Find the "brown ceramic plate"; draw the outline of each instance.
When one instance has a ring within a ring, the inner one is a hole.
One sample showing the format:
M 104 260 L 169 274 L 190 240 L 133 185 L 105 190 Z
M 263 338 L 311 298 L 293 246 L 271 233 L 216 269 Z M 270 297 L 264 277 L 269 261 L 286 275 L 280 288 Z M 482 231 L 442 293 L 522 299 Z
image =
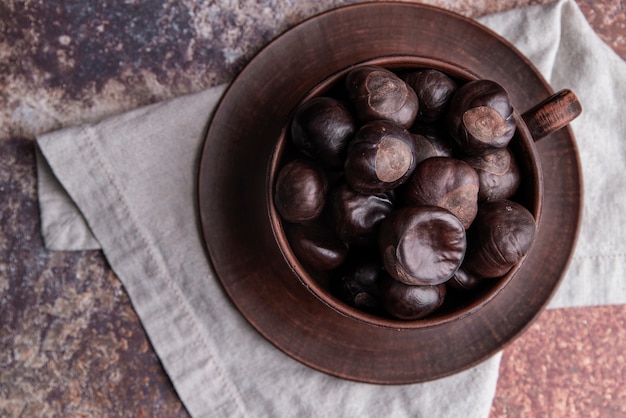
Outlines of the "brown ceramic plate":
M 497 81 L 508 90 L 517 109 L 523 112 L 551 94 L 552 90 L 528 60 L 507 42 L 475 22 L 437 8 L 414 4 L 376 2 L 343 7 L 307 20 L 277 38 L 251 60 L 227 90 L 214 114 L 208 130 L 199 169 L 199 207 L 205 242 L 211 262 L 226 292 L 236 307 L 257 331 L 286 354 L 315 369 L 343 378 L 365 382 L 392 384 L 420 382 L 442 377 L 472 366 L 492 355 L 521 333 L 543 309 L 560 282 L 574 247 L 581 213 L 581 182 L 578 155 L 571 129 L 565 128 L 537 143 L 544 175 L 544 204 L 536 243 L 516 277 L 492 300 L 477 311 L 457 321 L 450 321 L 424 328 L 400 330 L 369 325 L 344 316 L 323 303 L 302 285 L 278 248 L 270 222 L 268 194 L 268 170 L 276 142 L 293 109 L 314 86 L 333 74 L 354 64 L 382 56 L 412 55 L 456 64 L 479 76 Z

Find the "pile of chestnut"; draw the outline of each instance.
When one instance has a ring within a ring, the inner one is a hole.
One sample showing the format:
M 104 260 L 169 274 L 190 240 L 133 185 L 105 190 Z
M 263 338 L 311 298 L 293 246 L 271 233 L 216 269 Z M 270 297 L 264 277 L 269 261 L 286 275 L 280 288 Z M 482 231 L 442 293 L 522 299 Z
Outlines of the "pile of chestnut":
M 305 101 L 295 110 L 288 132 L 289 145 L 293 150 L 279 168 L 274 187 L 274 202 L 293 252 L 307 269 L 314 272 L 326 272 L 328 291 L 343 302 L 367 312 L 408 320 L 423 318 L 441 307 L 448 294 L 467 292 L 505 274 L 526 255 L 534 238 L 536 226 L 533 216 L 515 197 L 521 181 L 520 168 L 509 146 L 516 129 L 510 97 L 503 87 L 491 80 L 461 81 L 436 69 L 424 68 L 401 71 L 375 66 L 359 66 L 349 71 L 331 93 Z

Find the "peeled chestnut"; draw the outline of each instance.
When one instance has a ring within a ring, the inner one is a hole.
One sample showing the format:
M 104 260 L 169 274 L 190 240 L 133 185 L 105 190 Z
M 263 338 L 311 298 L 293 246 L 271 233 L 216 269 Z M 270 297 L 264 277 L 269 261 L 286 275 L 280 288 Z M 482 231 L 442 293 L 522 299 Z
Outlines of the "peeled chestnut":
M 418 101 L 415 91 L 393 72 L 378 66 L 362 66 L 352 70 L 347 74 L 345 84 L 349 99 L 353 106 L 358 119 L 362 122 L 383 119 L 392 121 L 406 128 L 412 125 L 418 112 Z
M 383 193 L 396 187 L 406 181 L 415 168 L 416 163 L 414 145 L 411 135 L 407 130 L 392 122 L 383 120 L 378 120 L 364 124 L 357 132 L 354 138 L 349 145 L 344 168 L 346 178 L 351 187 L 355 190 L 362 193 Z
M 422 318 L 436 311 L 443 303 L 446 293 L 446 288 L 445 284 L 433 285 L 408 285 L 400 282 L 388 276 L 383 276 L 380 283 L 380 296 L 382 306 L 387 313 L 396 318 L 406 320 L 414 320 Z
M 508 147 L 480 156 L 472 156 L 463 159 L 475 169 L 478 174 L 480 185 L 478 196 L 479 201 L 505 199 L 512 197 L 516 193 L 521 181 L 520 170 L 514 157 Z
M 467 163 L 461 160 L 449 157 L 431 157 L 418 164 L 405 186 L 404 195 L 405 202 L 410 205 L 431 205 L 445 208 L 459 218 L 466 230 L 475 218 L 478 208 L 479 177 L 475 170 Z
M 482 79 L 469 82 L 459 87 L 450 100 L 450 106 L 447 113 L 447 120 L 451 137 L 455 141 L 461 152 L 471 155 L 478 155 L 488 153 L 507 146 L 514 134 L 516 126 L 513 114 L 513 110 L 508 93 L 501 85 L 491 80 Z
M 290 129 L 292 141 L 296 147 L 304 153 L 332 168 L 342 168 L 347 146 L 357 128 L 353 118 L 347 107 L 337 100 L 330 97 L 316 97 L 300 105 L 295 112 Z
M 376 195 L 367 195 L 355 191 L 344 181 L 338 184 L 331 192 L 329 196 L 329 205 L 332 215 L 337 235 L 341 240 L 347 243 L 365 243 L 369 241 L 375 242 L 375 236 L 380 222 L 393 210 L 393 202 L 386 194 Z
M 302 263 L 317 271 L 328 271 L 340 267 L 347 257 L 348 249 L 346 245 L 337 238 L 331 228 L 328 227 L 320 222 L 311 222 L 313 223 L 295 224 L 288 224 L 286 227 L 286 233 L 293 252 Z
M 417 94 L 419 105 L 419 110 L 417 118 L 426 122 L 432 122 L 438 119 L 444 112 L 452 95 L 457 90 L 457 83 L 449 76 L 435 69 L 423 69 L 405 74 L 402 78 Z
M 496 278 L 505 274 L 527 254 L 534 240 L 536 229 L 536 223 L 531 213 L 524 206 L 510 200 L 503 199 L 494 201 L 485 202 L 480 204 L 478 214 L 468 233 L 468 251 L 462 267 L 469 273 L 485 278 Z
M 378 241 L 384 266 L 389 274 L 395 279 L 409 285 L 435 285 L 446 282 L 458 269 L 463 259 L 466 249 L 466 235 L 465 228 L 457 217 L 447 210 L 436 206 L 419 206 L 411 207 L 407 206 L 392 212 L 381 222 Z
M 301 159 L 296 159 L 287 163 L 279 172 L 276 181 L 274 197 L 275 207 L 284 220 L 291 222 L 302 222 L 315 219 L 320 215 L 325 205 L 327 192 L 327 181 L 325 173 L 315 164 L 307 160 Z

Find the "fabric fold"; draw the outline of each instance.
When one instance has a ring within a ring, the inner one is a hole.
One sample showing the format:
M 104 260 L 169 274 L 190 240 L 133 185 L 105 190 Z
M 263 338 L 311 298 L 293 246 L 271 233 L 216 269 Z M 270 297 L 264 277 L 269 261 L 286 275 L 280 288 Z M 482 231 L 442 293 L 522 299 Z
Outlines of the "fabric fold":
M 203 248 L 195 223 L 195 183 L 193 179 L 206 120 L 225 88 L 221 86 L 214 89 L 125 114 L 123 124 L 113 117 L 95 125 L 75 128 L 47 135 L 37 140 L 42 153 L 48 161 L 54 161 L 54 175 L 71 195 L 75 206 L 67 206 L 66 214 L 78 207 L 93 232 L 114 272 L 122 281 L 159 357 L 183 401 L 192 412 L 204 393 L 210 393 L 210 405 L 204 405 L 198 416 L 247 416 L 236 386 L 217 359 L 211 338 L 202 332 L 192 304 L 211 304 L 215 305 L 214 321 L 219 311 L 229 309 L 225 302 L 220 306 L 214 301 L 197 301 L 193 294 L 195 289 L 213 287 L 211 294 L 218 300 L 227 300 L 211 276 L 204 252 L 195 249 Z M 166 128 L 154 122 L 172 118 L 177 121 Z M 172 250 L 171 242 L 185 243 L 185 247 L 178 245 Z M 177 122 L 191 129 L 179 130 Z M 134 141 L 135 135 L 140 135 L 143 141 Z M 179 214 L 183 218 L 173 217 L 171 213 Z
M 53 174 L 45 158 L 41 156 L 40 152 L 36 153 L 38 193 L 38 199 L 41 210 L 41 229 L 45 247 L 53 251 L 67 251 L 96 250 L 101 248 L 99 243 L 93 235 L 80 210 L 74 203 L 58 180 Z

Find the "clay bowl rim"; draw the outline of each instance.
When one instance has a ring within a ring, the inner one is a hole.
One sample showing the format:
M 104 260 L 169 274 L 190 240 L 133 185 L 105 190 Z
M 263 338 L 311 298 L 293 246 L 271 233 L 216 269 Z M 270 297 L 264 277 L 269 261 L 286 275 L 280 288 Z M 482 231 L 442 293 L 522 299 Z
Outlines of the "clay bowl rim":
M 458 321 L 478 311 L 493 300 L 514 279 L 527 258 L 525 257 L 517 263 L 503 277 L 492 279 L 494 283 L 489 289 L 461 308 L 440 314 L 434 313 L 424 318 L 413 320 L 404 320 L 381 316 L 363 311 L 336 298 L 315 279 L 294 253 L 287 238 L 282 220 L 275 207 L 273 196 L 275 180 L 283 158 L 287 140 L 289 123 L 296 108 L 294 108 L 280 134 L 273 151 L 268 170 L 268 184 L 266 189 L 269 215 L 273 234 L 282 256 L 302 285 L 320 301 L 338 313 L 347 317 L 373 326 L 394 329 L 417 329 L 437 326 L 453 321 Z M 430 68 L 439 70 L 458 79 L 468 81 L 481 79 L 480 75 L 451 62 L 415 55 L 391 55 L 371 58 L 338 70 L 311 88 L 298 104 L 303 103 L 326 92 L 351 70 L 357 67 L 369 65 L 393 69 L 407 69 Z M 535 145 L 535 141 L 519 111 L 514 105 L 514 116 L 517 128 L 513 141 L 521 141 L 517 146 L 528 152 L 530 158 L 525 170 L 530 178 L 528 183 L 532 192 L 530 197 L 532 205 L 524 204 L 533 216 L 538 227 L 540 223 L 544 196 L 543 183 L 543 173 L 539 154 Z M 534 250 L 532 244 L 529 253 Z

